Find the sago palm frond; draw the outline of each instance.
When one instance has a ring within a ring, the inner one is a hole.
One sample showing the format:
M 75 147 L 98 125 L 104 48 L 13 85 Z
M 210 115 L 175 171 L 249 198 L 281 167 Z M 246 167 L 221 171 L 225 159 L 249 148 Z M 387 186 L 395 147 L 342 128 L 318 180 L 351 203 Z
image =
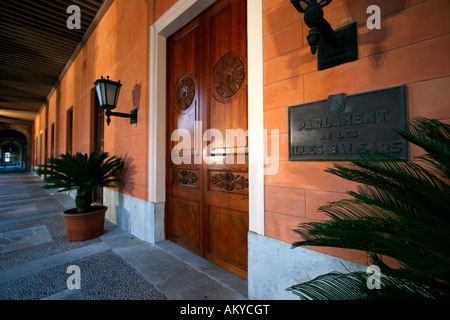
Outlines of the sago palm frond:
M 367 252 L 372 263 L 382 268 L 383 274 L 387 276 L 386 284 L 395 284 L 395 280 L 411 283 L 411 288 L 422 288 L 416 293 L 421 297 L 441 297 L 449 294 L 450 271 L 450 189 L 447 178 L 450 172 L 450 126 L 436 120 L 416 118 L 406 128 L 397 132 L 407 140 L 422 147 L 429 153 L 419 158 L 427 163 L 427 168 L 417 162 L 401 160 L 372 152 L 363 152 L 357 160 L 349 160 L 350 164 L 335 164 L 333 168 L 325 171 L 343 178 L 361 184 L 356 191 L 347 192 L 353 198 L 332 202 L 318 209 L 330 217 L 327 221 L 301 224 L 294 230 L 303 240 L 294 243 L 292 247 L 305 246 L 326 246 L 359 250 Z M 386 290 L 366 290 L 366 283 L 350 272 L 351 284 L 360 286 L 360 291 L 366 294 L 358 294 L 359 298 L 381 298 L 384 292 L 391 297 L 393 292 L 403 292 L 405 288 L 401 286 L 390 293 Z M 319 284 L 330 283 L 328 279 L 334 279 L 337 291 L 345 280 L 345 275 L 338 275 L 334 274 L 321 276 L 319 281 L 314 282 L 314 289 Z M 311 292 L 311 282 L 294 286 L 289 289 L 299 295 L 302 288 Z M 392 268 L 383 263 L 383 256 L 391 257 L 400 264 L 400 268 Z M 430 295 L 420 293 L 421 290 L 429 290 Z M 406 292 L 408 296 L 413 292 Z
M 384 275 L 379 275 L 379 279 L 376 279 L 382 287 L 377 288 L 375 283 L 371 278 L 375 276 L 371 272 L 357 271 L 356 272 L 344 273 L 335 272 L 320 276 L 306 283 L 293 286 L 286 289 L 304 300 L 329 300 L 331 296 L 335 300 L 386 300 L 386 299 L 404 300 L 443 299 L 443 294 L 439 291 L 429 287 L 423 284 Z
M 80 153 L 74 155 L 68 154 L 62 154 L 58 157 L 49 159 L 46 164 L 39 167 L 37 171 L 38 175 L 44 175 L 44 181 L 46 184 L 42 187 L 50 190 L 54 188 L 61 192 L 65 191 L 76 190 L 77 196 L 76 200 L 77 206 L 80 212 L 85 212 L 92 202 L 92 193 L 102 187 L 116 187 L 116 183 L 122 180 L 114 175 L 123 167 L 123 163 L 121 159 L 114 156 L 109 156 L 107 152 L 98 154 L 94 152 L 89 155 Z
M 446 178 L 450 178 L 450 147 L 448 143 L 450 139 L 450 125 L 443 125 L 443 123 L 437 120 L 420 117 L 413 120 L 411 124 L 407 126 L 405 130 L 397 130 L 398 135 L 399 134 L 407 140 L 424 149 L 428 153 L 425 155 L 420 157 L 421 159 L 430 163 L 439 174 Z
M 99 187 L 115 187 L 114 183 L 121 180 L 113 175 L 123 166 L 122 160 L 114 156 L 110 156 L 106 153 L 97 154 L 93 153 L 89 155 L 80 153 L 74 155 L 68 154 L 62 154 L 57 158 L 50 158 L 45 165 L 40 166 L 37 172 L 40 175 L 45 175 L 44 180 L 47 184 L 43 187 L 48 189 L 55 188 L 61 191 L 67 191 L 75 189 L 93 191 Z

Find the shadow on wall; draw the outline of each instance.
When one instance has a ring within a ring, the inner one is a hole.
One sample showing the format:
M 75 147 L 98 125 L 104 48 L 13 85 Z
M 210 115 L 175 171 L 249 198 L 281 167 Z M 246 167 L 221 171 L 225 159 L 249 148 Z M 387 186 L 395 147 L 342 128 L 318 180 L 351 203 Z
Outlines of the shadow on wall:
M 348 0 L 343 1 L 348 13 L 348 18 L 358 22 L 359 26 L 366 25 L 368 18 L 374 13 L 372 12 L 367 13 L 368 6 L 375 5 L 381 9 L 381 29 L 371 29 L 365 28 L 363 35 L 359 28 L 358 41 L 358 46 L 361 47 L 366 45 L 370 47 L 369 51 L 366 54 L 369 58 L 372 64 L 373 69 L 381 69 L 383 66 L 386 48 L 384 45 L 385 40 L 392 36 L 392 27 L 386 25 L 383 18 L 387 16 L 394 16 L 401 13 L 405 9 L 410 6 L 411 6 L 412 0 L 398 0 L 394 1 L 388 0 L 366 0 L 363 2 L 360 0 Z M 356 4 L 361 2 L 362 6 Z
M 334 5 L 343 7 L 345 14 L 339 17 L 338 22 L 331 23 L 334 30 L 352 22 L 357 22 L 359 27 L 358 34 L 358 43 L 359 47 L 368 46 L 369 50 L 365 55 L 369 57 L 374 69 L 382 69 L 386 48 L 384 44 L 385 40 L 392 36 L 392 28 L 383 23 L 385 17 L 391 17 L 399 14 L 405 9 L 412 5 L 413 0 L 343 0 L 341 4 L 332 2 L 329 6 L 325 8 L 325 20 L 329 15 Z M 289 20 L 293 19 L 293 14 L 297 15 L 295 21 L 301 21 L 304 27 L 306 34 L 302 35 L 302 40 L 303 46 L 307 46 L 306 37 L 309 29 L 304 24 L 304 15 L 297 12 L 289 0 L 285 0 L 279 9 L 281 13 L 284 10 L 284 16 L 289 15 Z M 381 9 L 381 29 L 368 29 L 364 28 L 368 19 L 372 14 L 367 12 L 368 6 L 375 5 Z M 286 39 L 283 37 L 275 37 L 272 39 L 274 48 L 273 49 L 275 56 L 284 53 Z M 302 64 L 306 65 L 314 62 L 318 56 L 311 55 L 308 49 L 301 57 Z M 279 23 L 277 19 L 277 15 L 274 15 L 273 23 L 270 19 L 264 19 L 265 23 L 273 24 L 266 29 L 276 31 L 278 30 L 274 29 Z M 298 62 L 298 56 L 293 56 L 291 61 L 287 62 L 291 69 L 295 69 L 299 67 Z M 301 35 L 291 35 L 291 37 L 297 37 Z
M 120 173 L 120 177 L 122 181 L 118 186 L 118 202 L 115 208 L 115 220 L 119 226 L 130 226 L 130 213 L 128 209 L 125 208 L 130 207 L 125 204 L 124 191 L 132 195 L 133 195 L 134 184 L 133 180 L 133 176 L 136 172 L 136 166 L 133 164 L 134 160 L 127 155 L 129 154 L 125 154 L 122 158 L 124 165 Z
M 137 80 L 136 83 L 132 91 L 132 95 L 133 107 L 139 110 L 140 109 L 141 97 L 141 91 L 142 85 L 137 83 Z

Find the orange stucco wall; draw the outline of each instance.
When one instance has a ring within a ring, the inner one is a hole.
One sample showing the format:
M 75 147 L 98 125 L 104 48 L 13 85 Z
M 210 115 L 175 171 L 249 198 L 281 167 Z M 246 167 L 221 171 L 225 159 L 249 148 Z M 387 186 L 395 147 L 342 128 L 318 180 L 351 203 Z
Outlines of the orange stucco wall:
M 407 84 L 408 117 L 423 116 L 450 121 L 449 89 L 450 85 L 450 66 L 449 62 L 450 44 L 450 26 L 448 19 L 450 4 L 449 0 L 366 0 L 335 0 L 324 9 L 325 17 L 334 29 L 351 22 L 358 22 L 359 60 L 318 72 L 317 65 L 317 55 L 312 55 L 306 39 L 309 29 L 303 21 L 303 14 L 299 14 L 288 0 L 263 0 L 264 64 L 264 124 L 266 129 L 280 129 L 280 168 L 278 174 L 265 177 L 265 231 L 267 236 L 290 243 L 299 240 L 292 230 L 298 223 L 324 220 L 326 217 L 316 209 L 327 202 L 349 197 L 343 192 L 356 188 L 352 183 L 324 172 L 326 168 L 332 167 L 332 161 L 288 161 L 288 107 L 295 105 L 327 99 L 329 95 L 343 93 L 348 95 Z M 381 10 L 382 19 L 381 29 L 368 29 L 366 23 L 369 16 L 366 12 L 368 5 L 377 4 Z M 365 255 L 345 250 L 330 250 L 323 248 L 317 250 L 358 262 L 365 262 Z M 413 158 L 421 152 L 416 148 L 410 148 L 410 154 Z
M 91 91 L 94 87 L 93 83 L 101 76 L 109 76 L 113 81 L 121 80 L 122 86 L 116 112 L 129 113 L 135 106 L 138 110 L 138 123 L 131 125 L 129 119 L 113 117 L 109 127 L 105 125 L 105 134 L 104 149 L 109 153 L 123 158 L 126 164 L 123 181 L 118 191 L 144 200 L 148 199 L 148 131 L 149 77 L 149 32 L 151 24 L 176 2 L 175 0 L 145 0 L 133 1 L 115 0 L 72 64 L 36 119 L 33 129 L 34 143 L 38 142 L 39 134 L 42 130 L 44 140 L 46 127 L 48 145 L 47 158 L 50 158 L 50 130 L 52 123 L 55 123 L 55 154 L 65 153 L 67 149 L 66 140 L 66 113 L 69 108 L 73 108 L 73 152 L 90 153 L 93 149 L 93 107 Z M 40 155 L 42 163 L 45 158 L 44 151 L 38 156 L 39 149 L 35 148 L 34 158 L 36 166 Z

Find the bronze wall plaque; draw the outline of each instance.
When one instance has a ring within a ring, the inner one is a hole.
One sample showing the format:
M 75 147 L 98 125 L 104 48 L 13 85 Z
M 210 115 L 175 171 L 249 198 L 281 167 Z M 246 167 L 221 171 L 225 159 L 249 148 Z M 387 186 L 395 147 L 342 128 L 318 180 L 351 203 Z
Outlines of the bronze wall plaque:
M 343 160 L 357 158 L 357 150 L 362 149 L 377 151 L 406 160 L 408 156 L 407 143 L 393 129 L 403 129 L 407 121 L 406 106 L 406 86 L 391 88 L 348 96 L 341 94 L 331 96 L 326 100 L 289 107 L 289 160 Z

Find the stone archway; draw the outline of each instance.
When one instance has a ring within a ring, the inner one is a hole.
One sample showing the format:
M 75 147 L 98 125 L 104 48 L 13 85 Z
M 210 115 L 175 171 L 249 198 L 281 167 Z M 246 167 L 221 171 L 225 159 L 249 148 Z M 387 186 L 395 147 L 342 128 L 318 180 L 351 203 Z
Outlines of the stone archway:
M 31 135 L 30 132 L 25 129 L 24 128 L 12 125 L 5 125 L 0 127 L 0 139 L 5 133 L 5 131 L 14 131 L 19 133 L 23 135 L 25 139 L 22 144 L 15 141 L 16 148 L 21 148 L 20 156 L 20 164 L 24 163 L 23 166 L 27 172 L 31 170 L 32 143 Z

